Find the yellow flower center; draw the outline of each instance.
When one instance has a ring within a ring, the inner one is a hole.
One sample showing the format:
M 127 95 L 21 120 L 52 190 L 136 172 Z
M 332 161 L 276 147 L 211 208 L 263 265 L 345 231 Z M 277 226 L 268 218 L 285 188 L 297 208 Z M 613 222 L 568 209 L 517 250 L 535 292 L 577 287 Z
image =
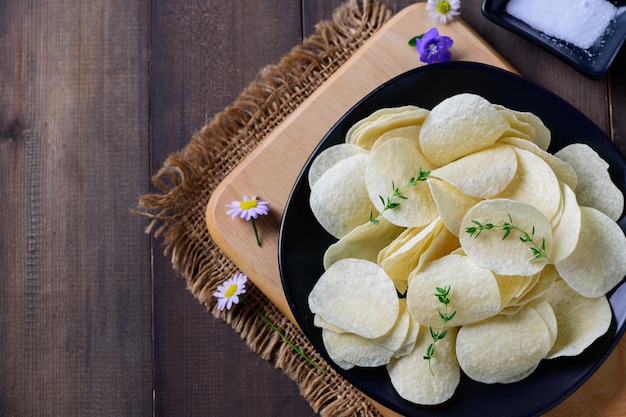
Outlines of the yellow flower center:
M 244 210 L 248 210 L 257 207 L 257 200 L 255 199 L 250 199 L 252 200 L 241 201 L 239 205 L 240 209 Z
M 445 15 L 451 10 L 451 7 L 449 2 L 444 0 L 445 1 L 439 1 L 437 4 L 437 10 L 440 14 Z
M 238 289 L 238 285 L 236 284 L 231 284 L 228 288 L 224 293 L 224 297 L 229 298 L 233 296 L 236 292 Z

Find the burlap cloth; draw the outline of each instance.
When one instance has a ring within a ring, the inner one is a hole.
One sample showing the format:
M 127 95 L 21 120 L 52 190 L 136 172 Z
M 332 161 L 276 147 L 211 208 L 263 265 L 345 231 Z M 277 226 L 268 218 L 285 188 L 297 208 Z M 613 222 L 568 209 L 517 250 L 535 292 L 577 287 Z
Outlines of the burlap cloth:
M 327 365 L 301 332 L 249 281 L 245 298 L 284 331 L 284 335 L 327 370 L 324 374 L 317 371 L 296 353 L 266 324 L 248 308 L 238 308 L 222 312 L 217 309 L 214 293 L 218 285 L 239 270 L 214 244 L 205 226 L 205 208 L 212 193 L 223 178 L 279 124 L 326 80 L 369 38 L 391 17 L 392 12 L 374 0 L 350 0 L 335 11 L 332 20 L 318 23 L 314 34 L 290 51 L 278 64 L 264 68 L 233 104 L 218 114 L 192 137 L 188 145 L 178 153 L 170 155 L 152 181 L 162 191 L 140 197 L 138 213 L 151 219 L 147 230 L 163 240 L 165 253 L 170 256 L 173 268 L 186 279 L 189 291 L 217 318 L 230 323 L 252 350 L 281 369 L 299 385 L 301 394 L 321 416 L 377 416 L 381 415 L 363 395 Z

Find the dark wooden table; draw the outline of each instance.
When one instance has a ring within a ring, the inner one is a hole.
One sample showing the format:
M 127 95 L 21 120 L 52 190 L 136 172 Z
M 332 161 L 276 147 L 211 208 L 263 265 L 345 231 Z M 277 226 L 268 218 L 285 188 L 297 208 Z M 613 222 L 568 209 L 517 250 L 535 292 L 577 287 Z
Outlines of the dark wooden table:
M 131 213 L 139 196 L 152 190 L 150 181 L 168 154 L 184 148 L 192 133 L 236 98 L 264 65 L 273 64 L 314 30 L 314 23 L 329 18 L 341 0 L 157 1 L 90 0 L 57 2 L 0 0 L 0 416 L 313 416 L 296 385 L 280 371 L 253 354 L 229 325 L 214 319 L 193 297 L 163 254 L 162 243 L 144 232 L 148 220 Z M 462 17 L 525 77 L 553 91 L 578 107 L 626 151 L 626 53 L 621 53 L 609 75 L 601 81 L 589 80 L 548 53 L 489 22 L 480 12 L 480 0 L 462 0 Z M 394 12 L 414 2 L 384 1 Z

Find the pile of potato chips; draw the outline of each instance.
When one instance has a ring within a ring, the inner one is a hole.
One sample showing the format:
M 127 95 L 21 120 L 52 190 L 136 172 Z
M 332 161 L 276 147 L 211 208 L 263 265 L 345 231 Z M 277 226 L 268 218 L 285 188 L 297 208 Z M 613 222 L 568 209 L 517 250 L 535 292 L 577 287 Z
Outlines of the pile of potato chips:
M 624 196 L 611 180 L 606 162 L 588 145 L 575 143 L 553 154 L 547 152 L 552 133 L 536 115 L 496 105 L 475 94 L 464 93 L 450 97 L 430 110 L 412 106 L 381 109 L 353 125 L 344 142 L 324 150 L 311 164 L 309 175 L 311 209 L 322 227 L 339 240 L 328 248 L 323 259 L 325 271 L 309 294 L 309 305 L 330 357 L 341 368 L 386 366 L 395 391 L 403 398 L 417 404 L 440 404 L 453 396 L 462 373 L 481 383 L 513 383 L 531 374 L 543 359 L 577 355 L 608 330 L 613 315 L 606 294 L 626 276 L 626 238 L 616 222 L 624 209 Z M 449 311 L 457 314 L 446 324 L 447 335 L 435 342 L 435 356 L 429 361 L 423 358 L 433 340 L 430 329 L 440 329 L 443 306 L 435 294 L 438 288 L 449 288 Z M 471 234 L 466 229 L 487 224 L 494 226 Z M 516 225 L 508 234 L 499 226 L 508 223 Z M 425 181 L 414 181 L 419 172 L 428 174 Z M 533 246 L 541 254 L 534 257 Z

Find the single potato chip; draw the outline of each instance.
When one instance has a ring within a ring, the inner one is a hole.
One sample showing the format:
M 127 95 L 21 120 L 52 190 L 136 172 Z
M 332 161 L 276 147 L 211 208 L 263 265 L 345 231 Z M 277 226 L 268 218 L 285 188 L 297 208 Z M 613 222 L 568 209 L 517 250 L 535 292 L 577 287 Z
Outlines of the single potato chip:
M 432 171 L 429 176 L 439 178 L 451 184 L 467 195 L 477 198 L 487 198 L 502 192 L 509 184 L 517 172 L 517 157 L 513 147 L 506 145 L 496 145 L 468 155 Z
M 445 99 L 434 107 L 426 118 L 420 131 L 420 147 L 426 158 L 432 163 L 433 167 L 440 167 L 464 156 L 493 145 L 502 134 L 510 125 L 489 101 L 478 95 L 467 93 L 462 93 Z
M 555 263 L 556 268 L 560 276 L 576 291 L 583 296 L 593 298 L 604 295 L 622 281 L 626 273 L 626 237 L 620 226 L 604 213 L 591 207 L 581 207 L 581 224 L 578 242 L 575 248 L 567 258 Z
M 476 264 L 469 257 L 451 254 L 426 264 L 409 277 L 410 284 L 407 291 L 406 298 L 409 311 L 414 320 L 426 327 L 430 326 L 434 328 L 441 325 L 441 318 L 439 314 L 442 306 L 438 298 L 434 295 L 437 288 L 449 288 L 449 314 L 456 310 L 456 314 L 450 322 L 451 326 L 459 326 L 480 321 L 498 313 L 501 304 L 498 283 L 491 271 Z
M 321 152 L 312 162 L 309 169 L 307 178 L 311 189 L 315 183 L 322 175 L 325 172 L 338 162 L 351 156 L 368 152 L 362 148 L 351 144 L 341 143 L 330 147 Z
M 456 347 L 457 356 L 461 368 L 469 378 L 483 383 L 490 384 L 506 381 L 517 376 L 535 366 L 544 358 L 552 346 L 550 332 L 542 316 L 534 309 L 527 306 L 515 314 L 511 315 L 497 315 L 480 322 L 464 326 L 458 332 Z
M 624 197 L 622 192 L 613 182 L 608 171 L 609 164 L 601 158 L 592 148 L 585 144 L 578 143 L 569 145 L 555 153 L 557 157 L 569 163 L 577 173 L 578 177 L 578 183 L 574 190 L 577 196 L 579 204 L 583 206 L 593 207 L 603 212 L 613 220 L 616 221 L 621 217 L 624 209 Z
M 462 222 L 462 232 L 460 236 L 461 245 L 468 256 L 478 264 L 502 275 L 532 275 L 538 272 L 546 265 L 548 258 L 541 256 L 535 259 L 533 248 L 538 251 L 543 246 L 547 256 L 550 256 L 552 248 L 552 227 L 544 214 L 531 205 L 508 199 L 493 199 L 480 202 L 467 212 Z M 505 238 L 506 230 L 501 226 L 512 223 L 515 227 Z M 535 243 L 522 241 L 523 233 L 532 238 Z M 493 225 L 493 229 L 480 230 L 479 224 L 484 226 L 489 224 Z
M 581 353 L 598 338 L 606 333 L 609 328 L 612 318 L 611 307 L 605 295 L 595 298 L 590 298 L 582 296 L 575 291 L 563 280 L 558 280 L 552 286 L 541 298 L 551 305 L 556 317 L 558 331 L 555 343 L 545 358 L 551 359 L 563 356 L 575 356 Z
M 561 191 L 558 179 L 549 165 L 542 159 L 531 152 L 518 148 L 514 147 L 518 160 L 518 169 L 513 179 L 505 190 L 494 197 L 497 198 L 506 198 L 529 204 L 535 207 L 545 214 L 548 220 L 552 219 L 558 212 L 561 202 Z
M 424 226 L 437 217 L 437 210 L 426 181 L 418 181 L 413 185 L 408 185 L 411 179 L 417 177 L 419 171 L 430 171 L 430 165 L 419 152 L 413 141 L 402 138 L 392 138 L 369 153 L 365 174 L 365 181 L 370 199 L 378 212 L 383 212 L 383 216 L 396 225 L 404 227 L 417 227 Z M 399 205 L 392 209 L 384 210 L 384 206 L 390 198 Z M 397 188 L 404 198 L 400 197 L 393 197 Z
M 368 261 L 356 259 L 344 259 L 335 263 L 322 274 L 310 293 L 308 299 L 309 308 L 313 314 L 319 314 L 329 322 L 348 332 L 353 333 L 365 338 L 374 338 L 382 336 L 390 330 L 396 321 L 399 313 L 399 302 L 393 282 L 377 264 Z
M 336 333 L 323 327 L 322 332 L 322 340 L 329 356 L 337 365 L 344 369 L 350 369 L 355 366 L 366 367 L 375 367 L 385 365 L 389 362 L 394 352 L 381 345 L 375 343 L 370 339 L 351 333 Z
M 406 400 L 421 405 L 432 405 L 441 404 L 453 396 L 460 381 L 460 370 L 455 351 L 456 328 L 449 328 L 447 335 L 436 343 L 436 355 L 429 362 L 423 358 L 432 340 L 428 329 L 421 328 L 419 332 L 414 350 L 409 354 L 398 358 L 392 358 L 387 366 L 388 371 L 392 385 L 399 395 Z
M 463 217 L 469 209 L 481 201 L 481 199 L 470 196 L 462 192 L 457 188 L 450 184 L 442 180 L 435 177 L 429 177 L 427 181 L 439 215 L 449 231 L 455 236 L 459 236 L 460 229 Z
M 370 214 L 377 212 L 369 197 L 364 179 L 368 155 L 362 154 L 344 159 L 337 163 L 323 174 L 314 185 L 309 196 L 310 206 L 314 216 L 326 231 L 336 238 L 340 238 L 346 235 L 355 228 L 369 221 Z

